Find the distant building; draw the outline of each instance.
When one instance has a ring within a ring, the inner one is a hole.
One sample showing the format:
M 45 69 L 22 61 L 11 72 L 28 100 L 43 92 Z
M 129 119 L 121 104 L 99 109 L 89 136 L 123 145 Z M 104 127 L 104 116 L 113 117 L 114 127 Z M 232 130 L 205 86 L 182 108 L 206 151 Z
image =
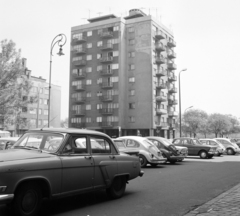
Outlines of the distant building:
M 174 62 L 176 55 L 174 51 L 175 43 L 172 32 L 156 20 L 150 15 L 148 16 L 139 9 L 134 9 L 129 11 L 129 16 L 123 18 L 114 16 L 114 14 L 88 19 L 89 23 L 77 26 L 71 28 L 71 53 L 70 74 L 69 127 L 86 128 L 104 132 L 113 137 L 121 135 L 137 135 L 138 131 L 142 136 L 153 135 L 171 138 L 175 137 L 175 119 L 177 115 L 176 108 L 177 102 L 175 94 L 177 93 L 176 83 L 177 79 L 175 74 L 176 66 Z

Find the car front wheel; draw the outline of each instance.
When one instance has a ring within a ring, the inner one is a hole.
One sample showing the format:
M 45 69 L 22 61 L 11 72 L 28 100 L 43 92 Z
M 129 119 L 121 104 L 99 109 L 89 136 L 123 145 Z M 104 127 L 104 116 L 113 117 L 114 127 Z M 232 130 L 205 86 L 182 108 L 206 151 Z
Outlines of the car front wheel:
M 209 156 L 208 155 L 206 151 L 201 151 L 199 154 L 199 155 L 201 159 L 205 159 Z
M 234 151 L 230 148 L 227 149 L 227 154 L 230 155 L 234 155 Z
M 109 197 L 113 199 L 117 199 L 122 197 L 125 191 L 126 187 L 126 177 L 124 176 L 119 176 L 121 177 L 116 177 L 113 181 L 111 187 L 106 190 L 108 195 L 109 195 Z
M 36 186 L 38 185 L 33 183 L 29 183 L 21 186 L 16 192 L 15 197 L 13 202 L 14 210 L 17 215 L 26 216 L 33 216 L 38 215 L 38 213 L 41 207 L 42 201 L 42 192 L 40 188 L 41 187 Z
M 140 163 L 142 168 L 145 167 L 146 167 L 147 163 L 147 159 L 142 155 L 139 156 Z
M 213 155 L 208 155 L 209 160 L 210 159 L 213 158 Z

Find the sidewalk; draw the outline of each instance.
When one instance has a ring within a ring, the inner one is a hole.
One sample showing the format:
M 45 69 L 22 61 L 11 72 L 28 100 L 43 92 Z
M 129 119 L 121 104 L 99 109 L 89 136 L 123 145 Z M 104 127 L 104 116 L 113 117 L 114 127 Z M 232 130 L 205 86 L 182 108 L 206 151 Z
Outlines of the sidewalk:
M 185 216 L 239 216 L 240 214 L 240 183 L 229 190 L 223 193 L 199 207 L 195 209 L 184 215 Z

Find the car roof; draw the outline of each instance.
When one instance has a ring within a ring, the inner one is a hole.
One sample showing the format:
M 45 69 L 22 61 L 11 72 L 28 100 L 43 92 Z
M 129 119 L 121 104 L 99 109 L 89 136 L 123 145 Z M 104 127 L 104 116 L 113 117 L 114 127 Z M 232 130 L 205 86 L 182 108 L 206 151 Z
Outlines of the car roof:
M 139 141 L 146 140 L 147 138 L 146 137 L 136 136 L 122 136 L 115 139 L 122 139 L 120 138 L 129 139 L 133 139 Z
M 30 132 L 45 132 L 62 133 L 70 133 L 81 134 L 98 135 L 105 136 L 109 138 L 110 138 L 109 136 L 104 133 L 97 131 L 85 129 L 69 128 L 40 128 L 36 129 L 31 129 L 27 131 L 27 133 Z

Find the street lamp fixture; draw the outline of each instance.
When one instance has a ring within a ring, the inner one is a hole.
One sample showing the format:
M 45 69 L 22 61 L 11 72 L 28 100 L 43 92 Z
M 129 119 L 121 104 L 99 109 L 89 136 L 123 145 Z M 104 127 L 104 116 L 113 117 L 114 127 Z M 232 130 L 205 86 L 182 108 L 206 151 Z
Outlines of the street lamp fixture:
M 189 109 L 193 107 L 194 106 L 189 106 L 191 107 L 186 108 L 184 112 L 184 113 Z
M 181 85 L 180 78 L 181 72 L 188 70 L 185 68 L 186 69 L 182 69 L 179 73 L 179 120 L 180 126 L 179 124 L 180 128 L 180 138 L 182 136 L 181 125 Z
M 52 60 L 52 56 L 53 56 L 52 52 L 55 45 L 58 44 L 59 48 L 59 52 L 56 54 L 60 56 L 64 55 L 63 51 L 62 50 L 62 46 L 64 46 L 67 40 L 67 38 L 65 34 L 60 34 L 56 36 L 53 40 L 51 44 L 50 51 L 50 64 L 49 81 L 49 93 L 48 110 L 48 127 L 50 127 L 50 122 L 51 118 L 50 120 L 51 115 L 50 117 L 51 100 L 51 76 Z

